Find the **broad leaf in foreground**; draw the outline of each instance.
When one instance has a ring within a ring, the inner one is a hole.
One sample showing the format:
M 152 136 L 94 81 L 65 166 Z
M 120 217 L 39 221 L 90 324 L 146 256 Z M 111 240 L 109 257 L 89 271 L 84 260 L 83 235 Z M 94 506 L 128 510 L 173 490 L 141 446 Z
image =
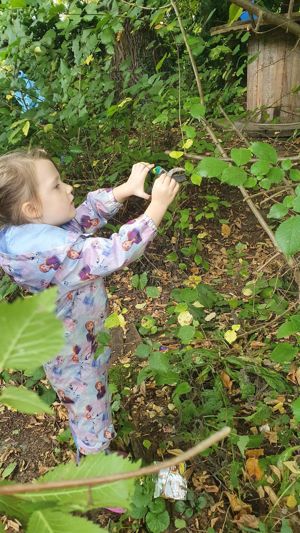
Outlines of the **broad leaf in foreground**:
M 46 413 L 53 414 L 51 409 L 38 395 L 38 394 L 24 387 L 20 386 L 18 388 L 13 386 L 8 386 L 3 389 L 3 392 L 0 397 L 0 403 L 1 403 L 18 410 L 20 412 L 29 414 L 38 413 Z
M 130 507 L 134 490 L 135 478 L 101 485 L 89 489 L 85 487 L 63 488 L 34 493 L 22 494 L 20 498 L 33 502 L 55 502 L 58 510 L 62 508 L 65 511 L 79 510 L 84 512 L 90 509 L 101 507 L 116 507 L 128 508 Z M 140 462 L 132 463 L 129 459 L 113 454 L 107 456 L 103 453 L 99 452 L 82 458 L 78 467 L 73 460 L 66 464 L 59 465 L 47 473 L 36 481 L 40 486 L 44 482 L 68 480 L 79 480 L 94 477 L 100 477 L 116 473 L 127 472 L 137 470 L 140 466 Z
M 108 530 L 99 527 L 95 524 L 81 517 L 76 517 L 66 513 L 52 510 L 46 510 L 42 511 L 37 511 L 33 513 L 30 519 L 26 533 L 65 533 L 69 532 L 76 533 L 104 533 Z
M 55 315 L 55 305 L 57 289 L 53 288 L 23 300 L 19 299 L 11 304 L 4 302 L 0 304 L 0 326 L 1 332 L 0 349 L 0 369 L 9 368 L 20 370 L 35 368 L 54 357 L 63 345 L 63 324 Z

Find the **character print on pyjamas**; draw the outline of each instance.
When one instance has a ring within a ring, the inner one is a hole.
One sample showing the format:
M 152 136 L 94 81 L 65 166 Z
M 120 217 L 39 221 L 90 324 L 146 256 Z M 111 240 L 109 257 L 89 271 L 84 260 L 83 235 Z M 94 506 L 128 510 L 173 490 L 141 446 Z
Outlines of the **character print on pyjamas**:
M 115 199 L 111 189 L 101 189 L 89 193 L 83 203 L 77 208 L 75 217 L 67 223 L 59 227 L 39 223 L 5 227 L 0 230 L 0 266 L 21 287 L 32 293 L 40 292 L 50 286 L 57 286 L 56 315 L 64 324 L 65 344 L 58 354 L 49 354 L 49 360 L 44 365 L 46 376 L 68 412 L 70 426 L 77 449 L 84 454 L 94 453 L 107 448 L 115 434 L 111 413 L 107 377 L 111 351 L 107 348 L 95 358 L 98 333 L 103 330 L 103 324 L 108 312 L 104 278 L 142 256 L 146 246 L 156 234 L 156 227 L 151 218 L 144 214 L 124 225 L 109 238 L 93 236 L 121 206 Z

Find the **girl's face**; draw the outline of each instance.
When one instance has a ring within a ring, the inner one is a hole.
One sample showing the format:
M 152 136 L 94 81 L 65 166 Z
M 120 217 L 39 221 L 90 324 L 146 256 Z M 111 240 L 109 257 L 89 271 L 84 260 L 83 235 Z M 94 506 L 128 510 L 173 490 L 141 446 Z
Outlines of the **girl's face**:
M 59 226 L 71 220 L 75 216 L 76 212 L 73 201 L 73 197 L 72 193 L 73 187 L 62 182 L 55 166 L 50 160 L 44 159 L 40 159 L 34 161 L 38 183 L 38 192 L 42 206 L 42 213 L 40 213 L 40 217 L 32 220 L 34 222 L 47 224 L 57 226 Z

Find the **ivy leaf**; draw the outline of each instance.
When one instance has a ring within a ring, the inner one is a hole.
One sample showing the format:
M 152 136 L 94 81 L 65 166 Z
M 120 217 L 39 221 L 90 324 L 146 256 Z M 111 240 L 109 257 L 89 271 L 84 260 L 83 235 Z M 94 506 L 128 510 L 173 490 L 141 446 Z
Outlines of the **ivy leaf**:
M 4 390 L 0 397 L 1 403 L 14 408 L 21 412 L 29 414 L 38 413 L 46 413 L 53 414 L 51 409 L 46 403 L 42 401 L 36 393 L 21 386 L 17 387 L 11 386 L 7 386 Z
M 283 363 L 292 361 L 296 355 L 297 355 L 298 351 L 297 347 L 295 347 L 288 343 L 284 342 L 277 345 L 272 352 L 270 356 L 272 360 L 278 363 Z
M 191 116 L 199 120 L 205 116 L 205 106 L 199 103 L 195 103 L 191 105 L 190 112 Z
M 289 257 L 300 251 L 300 215 L 296 215 L 283 222 L 276 231 L 275 236 L 278 244 L 280 248 L 285 255 Z
M 233 148 L 231 151 L 231 157 L 236 165 L 238 166 L 247 164 L 250 160 L 252 156 L 252 154 L 250 150 L 246 148 Z
M 278 159 L 277 153 L 275 149 L 270 145 L 269 144 L 258 141 L 259 142 L 253 142 L 250 147 L 250 149 L 254 155 L 260 159 L 267 161 L 270 163 L 276 164 Z
M 211 157 L 205 157 L 197 167 L 197 169 L 202 177 L 219 177 L 222 173 L 228 166 L 228 163 L 217 158 Z
M 103 533 L 107 531 L 92 522 L 81 517 L 69 515 L 68 513 L 47 509 L 39 511 L 35 511 L 30 518 L 27 529 L 27 533 L 36 533 L 37 531 L 40 533 L 66 533 L 66 531 L 72 531 L 72 533 L 95 533 Z
M 230 185 L 236 186 L 240 186 L 244 184 L 247 180 L 247 176 L 246 172 L 242 169 L 238 167 L 232 166 L 228 166 L 223 172 L 221 176 L 221 181 Z
M 281 204 L 274 204 L 271 208 L 267 216 L 267 218 L 281 219 L 282 218 L 288 213 L 288 209 L 285 205 Z

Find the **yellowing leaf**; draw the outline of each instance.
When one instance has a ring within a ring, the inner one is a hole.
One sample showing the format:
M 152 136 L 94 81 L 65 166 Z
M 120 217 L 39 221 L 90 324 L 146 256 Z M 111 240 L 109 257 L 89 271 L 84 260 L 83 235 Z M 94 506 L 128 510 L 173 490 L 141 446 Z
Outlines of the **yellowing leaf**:
M 230 236 L 231 232 L 231 230 L 230 226 L 226 224 L 222 224 L 221 228 L 221 232 L 222 236 L 226 238 Z
M 183 147 L 184 149 L 188 149 L 193 145 L 193 141 L 192 139 L 188 139 L 184 142 Z
M 207 322 L 209 322 L 216 317 L 216 313 L 214 312 L 209 313 L 207 316 L 206 316 L 204 320 Z
M 94 60 L 94 56 L 91 54 L 84 60 L 84 64 L 88 65 Z
M 297 501 L 294 495 L 289 495 L 287 498 L 286 502 L 287 506 L 287 507 L 291 509 L 296 507 L 297 505 Z
M 225 340 L 230 344 L 231 344 L 237 339 L 237 335 L 236 332 L 231 329 L 232 330 L 227 330 L 224 335 Z
M 22 131 L 24 134 L 24 136 L 27 136 L 29 131 L 30 125 L 30 121 L 26 121 L 22 129 Z
M 12 99 L 13 97 L 13 95 L 11 94 L 7 94 L 6 96 L 6 100 L 8 100 L 8 101 Z
M 137 309 L 143 309 L 147 304 L 147 302 L 142 302 L 144 303 L 136 304 L 135 307 Z
M 246 287 L 242 289 L 242 293 L 246 296 L 251 296 L 252 294 L 252 290 L 249 288 Z
M 173 151 L 169 153 L 169 156 L 174 159 L 178 159 L 184 155 L 184 152 L 180 151 Z
M 181 326 L 191 325 L 189 324 L 191 324 L 193 320 L 193 316 L 187 311 L 185 311 L 180 313 L 179 314 L 177 318 L 178 322 Z
M 237 330 L 238 332 L 240 328 L 240 324 L 236 324 L 232 326 L 232 330 L 236 332 Z
M 93 160 L 92 165 L 92 167 L 94 167 L 98 164 L 100 160 Z

